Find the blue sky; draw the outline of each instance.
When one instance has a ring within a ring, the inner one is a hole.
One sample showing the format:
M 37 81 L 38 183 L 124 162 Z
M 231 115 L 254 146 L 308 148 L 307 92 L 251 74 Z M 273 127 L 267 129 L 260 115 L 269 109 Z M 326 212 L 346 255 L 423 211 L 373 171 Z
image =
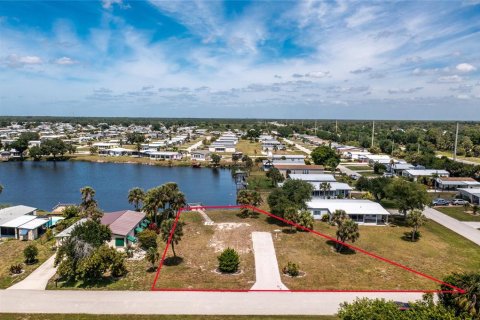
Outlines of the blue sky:
M 480 120 L 480 0 L 449 1 L 156 1 L 103 0 L 95 1 L 0 1 L 0 115 L 13 115 L 200 117 L 286 118 Z

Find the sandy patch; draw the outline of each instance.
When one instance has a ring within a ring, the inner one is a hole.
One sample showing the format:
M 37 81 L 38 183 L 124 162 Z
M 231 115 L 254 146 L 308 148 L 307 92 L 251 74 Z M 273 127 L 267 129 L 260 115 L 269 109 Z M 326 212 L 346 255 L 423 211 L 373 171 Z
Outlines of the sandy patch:
M 235 249 L 239 254 L 243 254 L 248 253 L 252 251 L 251 234 L 251 225 L 247 223 L 216 223 L 214 225 L 215 231 L 208 243 L 209 247 L 213 248 L 216 253 L 221 252 L 225 249 L 229 247 Z

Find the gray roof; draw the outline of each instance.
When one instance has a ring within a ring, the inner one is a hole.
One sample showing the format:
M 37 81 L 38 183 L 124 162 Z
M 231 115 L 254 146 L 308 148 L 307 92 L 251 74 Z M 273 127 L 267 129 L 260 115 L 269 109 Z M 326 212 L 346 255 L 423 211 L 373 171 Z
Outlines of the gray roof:
M 85 218 L 83 218 L 74 223 L 69 227 L 58 234 L 54 236 L 56 237 L 54 238 L 60 238 L 69 237 L 71 233 L 76 226 L 81 224 L 87 221 L 87 219 Z
M 14 206 L 6 208 L 0 210 L 0 225 L 17 218 L 24 215 L 31 214 L 36 210 L 37 210 L 37 208 L 21 205 L 17 205 L 19 206 Z

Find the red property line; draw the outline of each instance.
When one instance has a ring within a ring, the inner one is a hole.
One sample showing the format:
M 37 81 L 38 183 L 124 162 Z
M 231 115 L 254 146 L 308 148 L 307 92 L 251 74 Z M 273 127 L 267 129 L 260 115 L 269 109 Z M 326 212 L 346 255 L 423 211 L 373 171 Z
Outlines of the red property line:
M 181 213 L 190 209 L 189 207 L 179 209 L 175 218 L 174 223 L 156 273 L 151 289 L 153 291 L 161 291 L 216 292 L 352 292 L 365 293 L 370 292 L 389 293 L 439 293 L 466 293 L 465 290 L 452 285 L 426 274 L 420 272 L 401 264 L 347 243 L 338 240 L 332 237 L 305 227 L 293 222 L 277 216 L 271 213 L 250 205 L 232 205 L 228 206 L 193 206 L 192 209 L 240 209 L 245 208 L 261 213 L 290 225 L 342 245 L 356 251 L 363 253 L 373 258 L 387 263 L 438 283 L 452 288 L 454 290 L 334 290 L 262 290 L 222 289 L 188 289 L 166 288 L 156 288 L 156 284 L 172 239 L 176 227 Z

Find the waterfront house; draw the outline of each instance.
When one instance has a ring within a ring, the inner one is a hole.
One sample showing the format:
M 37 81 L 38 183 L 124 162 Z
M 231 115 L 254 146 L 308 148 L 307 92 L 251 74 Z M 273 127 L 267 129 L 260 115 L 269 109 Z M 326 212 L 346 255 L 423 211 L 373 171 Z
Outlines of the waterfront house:
M 182 154 L 178 152 L 162 151 L 151 150 L 141 151 L 140 155 L 144 157 L 148 157 L 153 160 L 181 160 L 183 156 Z
M 97 147 L 99 151 L 100 150 L 104 150 L 108 149 L 117 148 L 119 147 L 119 143 L 111 142 L 97 142 L 92 144 L 93 147 Z
M 79 225 L 82 224 L 88 220 L 86 218 L 82 218 L 71 225 L 70 226 L 59 233 L 55 235 L 56 245 L 57 247 L 61 245 L 65 239 L 69 238 L 71 236 L 71 232 Z
M 317 198 L 307 202 L 307 207 L 315 219 L 322 219 L 322 216 L 327 215 L 330 220 L 335 210 L 344 210 L 349 217 L 358 224 L 365 225 L 385 225 L 388 221 L 389 212 L 383 208 L 380 204 L 369 200 L 337 199 L 321 199 Z
M 347 184 L 348 183 L 337 182 L 335 178 L 332 174 L 290 174 L 289 178 L 293 180 L 294 179 L 300 180 L 308 182 L 312 185 L 314 189 L 312 193 L 312 197 L 317 198 L 317 197 L 328 198 L 346 198 L 350 197 L 350 193 L 354 189 Z
M 145 218 L 145 214 L 146 213 L 128 210 L 124 210 L 115 212 L 105 213 L 100 221 L 103 225 L 107 225 L 110 229 L 112 234 L 112 238 L 108 245 L 117 248 L 124 248 L 137 242 L 136 235 L 147 227 L 148 222 Z
M 36 208 L 22 205 L 5 208 L 0 210 L 0 238 L 11 238 L 25 240 L 35 240 L 44 233 L 50 222 L 50 218 L 41 218 L 36 216 Z
M 205 161 L 209 160 L 210 155 L 210 151 L 206 150 L 195 150 L 190 152 L 191 158 L 191 160 L 201 161 Z

